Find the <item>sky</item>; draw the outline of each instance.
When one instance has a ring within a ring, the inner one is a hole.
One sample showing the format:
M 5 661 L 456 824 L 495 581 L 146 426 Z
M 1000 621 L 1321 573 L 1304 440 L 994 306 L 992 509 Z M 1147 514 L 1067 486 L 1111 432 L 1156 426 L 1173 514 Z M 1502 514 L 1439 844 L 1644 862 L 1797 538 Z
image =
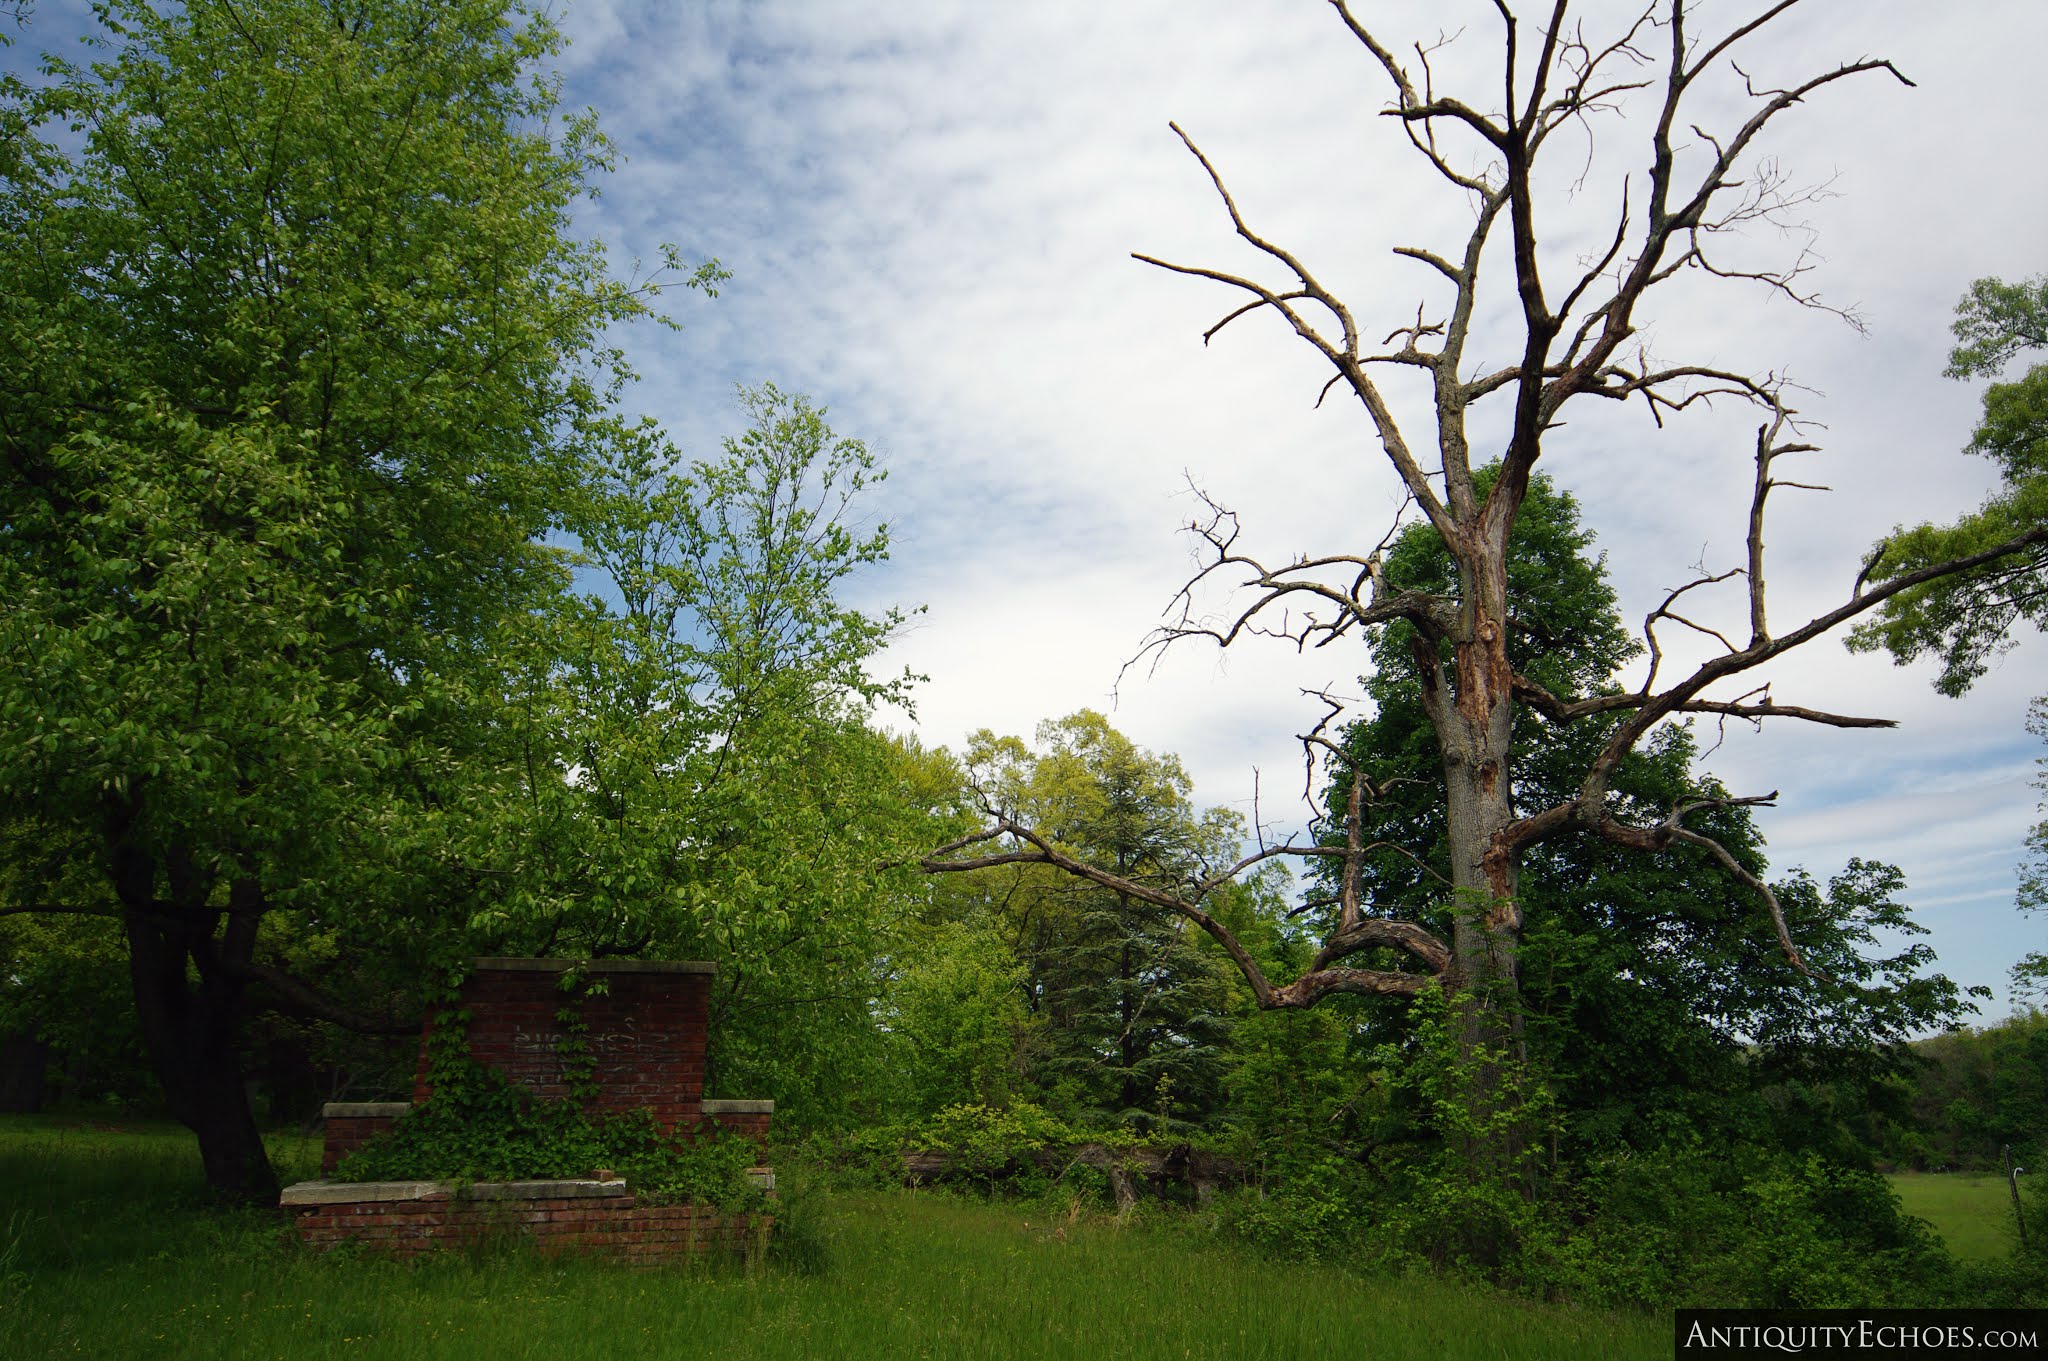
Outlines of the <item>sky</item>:
M 1281 837 L 1305 820 L 1299 734 L 1321 715 L 1304 689 L 1357 695 L 1365 649 L 1186 643 L 1126 672 L 1192 566 L 1193 485 L 1240 513 L 1245 545 L 1261 555 L 1369 551 L 1390 526 L 1400 490 L 1356 402 L 1315 403 L 1328 369 L 1272 316 L 1245 317 L 1205 346 L 1201 333 L 1237 304 L 1224 288 L 1135 262 L 1133 252 L 1275 278 L 1241 241 L 1169 119 L 1208 151 L 1252 224 L 1302 257 L 1376 335 L 1443 308 L 1440 281 L 1392 247 L 1458 248 L 1470 207 L 1424 168 L 1388 118 L 1386 79 L 1328 6 L 1308 0 L 1048 0 L 1009 5 L 933 0 L 564 0 L 563 103 L 596 109 L 622 158 L 577 228 L 607 243 L 622 274 L 670 244 L 733 272 L 715 300 L 673 295 L 680 334 L 646 326 L 619 336 L 643 378 L 629 400 L 701 456 L 738 427 L 734 385 L 769 381 L 812 397 L 891 470 L 863 512 L 891 529 L 893 558 L 853 588 L 859 604 L 922 609 L 881 663 L 922 673 L 915 713 L 883 720 L 954 748 L 975 728 L 1028 735 L 1039 721 L 1093 706 L 1142 745 L 1183 758 L 1201 805 L 1229 805 Z M 1892 58 L 1914 87 L 1875 72 L 1832 84 L 1773 123 L 1758 153 L 1796 198 L 1781 228 L 1760 224 L 1729 243 L 1729 261 L 1757 268 L 1804 260 L 1802 283 L 1862 326 L 1735 281 L 1686 276 L 1653 297 L 1645 333 L 1657 357 L 1786 376 L 1821 448 L 1783 472 L 1833 492 L 1780 492 L 1770 511 L 1770 600 L 1777 633 L 1843 600 L 1869 546 L 1898 523 L 1951 518 L 1982 502 L 1991 469 L 1963 452 L 1979 388 L 1942 378 L 1954 302 L 1973 279 L 2048 270 L 2039 53 L 2048 49 L 2048 8 L 2034 0 L 1979 0 L 1940 11 L 1917 0 L 1809 1 L 1739 49 L 1742 70 L 1761 87 L 1791 82 L 1867 56 Z M 2038 811 L 2037 742 L 2022 727 L 2045 652 L 2032 633 L 1963 701 L 1935 695 L 1926 666 L 1899 667 L 1824 639 L 1767 671 L 1777 701 L 1898 719 L 1895 731 L 1732 726 L 1706 764 L 1736 794 L 1780 793 L 1760 818 L 1776 873 L 1801 865 L 1824 881 L 1854 855 L 1897 862 L 1946 972 L 1996 992 L 1984 1019 L 2005 1013 L 2005 970 L 2045 934 L 2013 909 L 2014 868 Z M 1632 621 L 1678 584 L 1741 561 L 1756 415 L 1728 404 L 1666 425 L 1604 403 L 1549 434 L 1542 467 L 1578 500 Z M 1560 270 L 1602 241 L 1649 132 L 1639 110 L 1561 136 L 1538 190 L 1539 245 Z M 1358 3 L 1359 16 L 1407 55 L 1425 43 L 1441 86 L 1495 108 L 1500 28 L 1490 3 Z M 1497 365 L 1515 352 L 1505 295 L 1483 302 L 1472 354 Z M 1707 135 L 1740 121 L 1739 76 L 1723 67 L 1696 112 Z M 1696 29 L 1721 33 L 1765 7 L 1713 1 L 1696 6 Z M 77 7 L 43 0 L 24 46 L 63 35 Z M 1710 598 L 1702 613 L 1732 627 L 1746 617 L 1739 586 Z M 1630 7 L 1585 5 L 1588 37 L 1612 34 Z M 1424 410 L 1400 390 L 1410 439 L 1431 442 Z

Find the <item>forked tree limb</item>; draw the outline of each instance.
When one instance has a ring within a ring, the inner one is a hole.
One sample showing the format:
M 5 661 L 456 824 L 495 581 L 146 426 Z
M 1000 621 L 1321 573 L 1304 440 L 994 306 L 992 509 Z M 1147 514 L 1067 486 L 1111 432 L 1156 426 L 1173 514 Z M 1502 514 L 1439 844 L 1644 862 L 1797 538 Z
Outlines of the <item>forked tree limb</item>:
M 1281 856 L 1351 856 L 1365 849 L 1290 845 L 1265 849 L 1199 881 L 1186 896 L 1091 864 L 1060 849 L 1046 835 L 1005 815 L 988 827 L 949 842 L 917 862 L 926 873 L 970 872 L 1004 865 L 1042 864 L 1147 904 L 1173 912 L 1194 924 L 1226 951 L 1263 1009 L 1304 1007 L 1330 992 L 1413 995 L 1449 966 L 1450 950 L 1423 926 L 1379 918 L 1355 918 L 1326 942 L 1309 971 L 1289 984 L 1275 987 L 1232 931 L 1198 905 L 1200 898 L 1259 862 Z M 1430 971 L 1426 974 L 1332 968 L 1334 961 L 1377 946 L 1402 950 Z M 956 852 L 1003 838 L 1009 838 L 1014 848 L 963 858 Z M 1347 864 L 1346 881 L 1354 877 Z
M 134 908 L 113 904 L 46 901 L 0 908 L 0 917 L 41 915 L 90 916 L 121 920 L 133 918 L 160 928 L 170 928 L 189 934 L 194 964 L 204 971 L 242 983 L 258 985 L 266 992 L 266 1008 L 287 1015 L 326 1021 L 361 1035 L 417 1034 L 422 1018 L 375 1016 L 351 1007 L 309 982 L 280 967 L 237 956 L 251 941 L 260 912 L 195 910 L 165 899 L 154 899 Z M 228 937 L 217 941 L 209 932 L 226 916 Z
M 419 1016 L 402 1017 L 372 1016 L 344 1004 L 310 983 L 276 967 L 252 961 L 226 965 L 227 972 L 244 982 L 259 985 L 272 995 L 270 1009 L 284 1014 L 329 1022 L 355 1033 L 370 1035 L 409 1035 L 418 1033 L 423 1019 Z
M 1472 202 L 1473 223 L 1457 250 L 1403 244 L 1395 253 L 1424 265 L 1450 305 L 1424 304 L 1369 355 L 1352 311 L 1297 254 L 1255 228 L 1214 162 L 1178 123 L 1171 129 L 1207 177 L 1235 232 L 1273 279 L 1137 254 L 1145 264 L 1221 284 L 1238 296 L 1204 341 L 1241 319 L 1272 312 L 1331 365 L 1323 393 L 1347 387 L 1364 408 L 1388 463 L 1447 549 L 1457 572 L 1457 595 L 1399 589 L 1387 582 L 1376 555 L 1302 554 L 1285 561 L 1246 551 L 1236 516 L 1207 496 L 1208 522 L 1191 524 L 1202 558 L 1138 656 L 1196 636 L 1228 648 L 1248 636 L 1278 636 L 1306 648 L 1397 621 L 1409 623 L 1422 705 L 1442 744 L 1446 768 L 1507 773 L 1502 697 L 1559 723 L 1610 715 L 1617 720 L 1571 798 L 1482 832 L 1485 884 L 1511 884 L 1520 851 L 1551 836 L 1588 835 L 1647 851 L 1694 844 L 1765 902 L 1786 957 L 1803 969 L 1775 893 L 1731 852 L 1683 820 L 1709 807 L 1758 805 L 1767 799 L 1687 799 L 1652 827 L 1618 818 L 1609 786 L 1622 761 L 1659 722 L 1691 713 L 1755 721 L 1786 718 L 1840 727 L 1888 727 L 1889 721 L 1776 702 L 1765 685 L 1722 699 L 1711 691 L 1914 586 L 2034 548 L 2048 529 L 2033 530 L 1987 551 L 1868 587 L 1869 564 L 1845 604 L 1774 636 L 1767 612 L 1765 510 L 1779 459 L 1808 449 L 1781 380 L 1692 363 L 1652 363 L 1638 334 L 1638 313 L 1648 293 L 1688 268 L 1755 282 L 1815 307 L 1803 256 L 1781 270 L 1733 270 L 1707 256 L 1707 241 L 1746 222 L 1779 221 L 1801 198 L 1769 174 L 1737 175 L 1758 139 L 1780 115 L 1834 82 L 1873 72 L 1909 82 L 1889 61 L 1860 59 L 1776 89 L 1743 79 L 1748 104 L 1731 127 L 1699 128 L 1683 113 L 1695 84 L 1798 2 L 1779 0 L 1714 38 L 1690 37 L 1686 0 L 1654 0 L 1605 46 L 1590 43 L 1559 0 L 1528 48 L 1506 0 L 1493 0 L 1504 27 L 1499 112 L 1437 90 L 1428 49 L 1418 46 L 1416 73 L 1341 0 L 1329 2 L 1391 87 L 1387 115 L 1437 173 Z M 1506 668 L 1504 635 L 1514 622 L 1505 584 L 1509 540 L 1548 432 L 1577 395 L 1644 401 L 1653 419 L 1734 397 L 1762 408 L 1742 565 L 1673 590 L 1644 623 L 1650 668 L 1634 693 L 1561 696 Z M 1275 987 L 1226 928 L 1198 905 L 1221 879 L 1210 877 L 1177 891 L 1090 866 L 1009 817 L 922 860 L 932 873 L 1040 863 L 1184 916 L 1230 952 L 1263 1006 L 1306 1005 L 1329 992 L 1412 993 L 1451 968 L 1451 951 L 1422 927 L 1369 916 L 1353 878 L 1364 853 L 1360 800 L 1372 792 L 1355 773 L 1348 796 L 1344 847 L 1267 847 L 1234 871 L 1276 854 L 1343 857 L 1336 927 L 1302 977 Z M 1625 180 L 1614 227 L 1551 293 L 1539 254 L 1533 164 L 1558 129 L 1614 110 L 1625 93 L 1656 90 L 1642 192 Z M 1489 245 L 1507 258 L 1519 329 L 1511 362 L 1467 373 L 1465 355 L 1479 307 L 1480 265 Z M 1428 371 L 1435 450 L 1430 468 L 1378 384 L 1387 364 Z M 1499 396 L 1510 407 L 1495 481 L 1481 498 L 1467 428 L 1473 406 Z M 1687 591 L 1743 578 L 1748 634 L 1676 607 Z M 1674 682 L 1664 681 L 1660 623 L 1692 629 L 1718 642 L 1721 651 Z M 1380 946 L 1407 952 L 1428 974 L 1336 967 L 1345 956 Z M 1226 583 L 1242 602 L 1212 618 L 1197 605 L 1197 591 Z M 1619 67 L 1652 65 L 1647 35 L 1658 29 L 1670 40 L 1654 77 Z M 1467 173 L 1454 145 L 1472 137 L 1485 168 Z M 1514 903 L 1500 900 L 1486 909 L 1513 931 Z M 1000 840 L 1004 848 L 975 856 L 960 853 Z

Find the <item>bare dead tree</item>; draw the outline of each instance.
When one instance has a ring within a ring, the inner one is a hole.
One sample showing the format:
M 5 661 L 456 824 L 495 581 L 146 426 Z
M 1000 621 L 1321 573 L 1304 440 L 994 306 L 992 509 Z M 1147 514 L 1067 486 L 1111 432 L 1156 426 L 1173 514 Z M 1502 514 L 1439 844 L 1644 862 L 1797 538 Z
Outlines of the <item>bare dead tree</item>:
M 1751 223 L 1780 223 L 1804 198 L 1756 154 L 1760 138 L 1783 114 L 1838 82 L 1866 75 L 1912 84 L 1889 60 L 1857 59 L 1780 88 L 1757 84 L 1736 64 L 1798 0 L 1781 0 L 1719 34 L 1695 35 L 1686 0 L 1657 0 L 1609 39 L 1595 41 L 1559 0 L 1531 34 L 1504 0 L 1494 1 L 1502 41 L 1501 90 L 1469 101 L 1440 88 L 1425 46 L 1409 62 L 1357 17 L 1349 0 L 1329 1 L 1391 97 L 1383 112 L 1436 175 L 1474 208 L 1472 229 L 1454 248 L 1395 247 L 1431 274 L 1438 295 L 1372 347 L 1351 308 L 1296 254 L 1257 230 L 1210 158 L 1177 123 L 1171 127 L 1206 175 L 1236 234 L 1264 263 L 1258 275 L 1135 255 L 1140 262 L 1224 286 L 1240 298 L 1203 339 L 1248 316 L 1277 317 L 1331 368 L 1318 402 L 1337 389 L 1354 395 L 1410 502 L 1442 540 L 1456 571 L 1453 595 L 1398 588 L 1386 581 L 1376 549 L 1266 561 L 1242 547 L 1237 516 L 1211 499 L 1191 528 L 1201 559 L 1140 656 L 1198 637 L 1224 648 L 1258 635 L 1314 646 L 1405 620 L 1447 790 L 1451 939 L 1380 916 L 1356 900 L 1360 802 L 1373 791 L 1368 772 L 1351 771 L 1347 845 L 1270 847 L 1224 873 L 1277 854 L 1344 858 L 1339 909 L 1318 955 L 1301 977 L 1278 986 L 1263 978 L 1245 950 L 1199 905 L 1220 879 L 1164 889 L 1117 883 L 1008 817 L 927 857 L 924 868 L 942 873 L 1008 863 L 1045 863 L 1180 914 L 1215 938 L 1239 965 L 1262 1007 L 1305 1007 L 1334 992 L 1411 995 L 1439 976 L 1465 1000 L 1467 1045 L 1484 1048 L 1507 1037 L 1522 920 L 1516 889 L 1522 853 L 1549 838 L 1585 834 L 1653 854 L 1677 842 L 1701 848 L 1756 894 L 1792 967 L 1804 969 L 1772 889 L 1686 820 L 1714 805 L 1768 803 L 1775 795 L 1684 802 L 1653 823 L 1625 818 L 1609 788 L 1623 760 L 1659 724 L 1684 714 L 1881 728 L 1890 721 L 1777 702 L 1757 669 L 1919 583 L 2018 553 L 2048 536 L 2041 528 L 1966 558 L 1870 585 L 1867 562 L 1839 606 L 1780 630 L 1767 617 L 1766 509 L 1784 459 L 1811 450 L 1782 379 L 1702 363 L 1655 363 L 1637 337 L 1651 293 L 1686 270 L 1756 285 L 1809 308 L 1823 305 L 1804 281 L 1806 257 L 1773 271 L 1736 267 L 1715 253 L 1723 235 Z M 1643 622 L 1648 671 L 1633 690 L 1580 696 L 1554 693 L 1509 664 L 1508 542 L 1548 434 L 1576 399 L 1643 402 L 1657 423 L 1718 399 L 1745 402 L 1759 411 L 1743 562 L 1676 588 Z M 1559 278 L 1545 276 L 1534 169 L 1561 130 L 1618 114 L 1625 104 L 1649 112 L 1646 161 L 1620 185 L 1606 247 Z M 1615 726 L 1568 799 L 1531 813 L 1515 810 L 1509 738 L 1517 705 L 1559 725 L 1605 715 Z M 1517 360 L 1481 369 L 1468 358 L 1481 301 L 1481 262 L 1491 244 L 1511 256 Z M 1468 432 L 1472 412 L 1488 401 L 1512 407 L 1496 477 L 1483 493 Z M 1728 67 L 1748 100 L 1733 125 L 1712 130 L 1691 120 L 1701 80 Z M 1746 593 L 1748 631 L 1715 629 L 1684 611 L 1690 593 L 1737 581 Z M 1383 385 L 1390 366 L 1427 379 L 1431 430 L 1403 426 Z M 1716 651 L 1683 675 L 1668 675 L 1662 632 L 1675 626 L 1710 642 Z M 1403 955 L 1399 968 L 1355 968 L 1344 961 L 1389 946 Z M 1236 593 L 1225 615 L 1205 616 L 1197 596 L 1222 585 Z M 1475 146 L 1484 170 L 1460 170 Z

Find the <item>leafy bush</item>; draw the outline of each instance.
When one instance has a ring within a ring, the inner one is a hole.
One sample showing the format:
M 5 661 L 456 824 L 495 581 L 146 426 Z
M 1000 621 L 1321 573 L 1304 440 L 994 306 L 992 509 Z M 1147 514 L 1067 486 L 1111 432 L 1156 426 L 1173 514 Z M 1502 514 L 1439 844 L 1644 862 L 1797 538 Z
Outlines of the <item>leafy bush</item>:
M 953 1156 L 961 1170 L 992 1175 L 1016 1164 L 1022 1156 L 1053 1145 L 1081 1141 L 1084 1136 L 1031 1103 L 1019 1103 L 1004 1109 L 974 1103 L 945 1107 L 923 1124 L 906 1129 L 906 1146 L 922 1151 L 943 1152 Z
M 464 1181 L 502 1181 L 583 1177 L 602 1169 L 622 1174 L 638 1195 L 660 1201 L 708 1203 L 734 1213 L 760 1208 L 764 1197 L 745 1174 L 758 1158 L 757 1146 L 744 1137 L 714 1134 L 679 1141 L 667 1135 L 646 1110 L 596 1117 L 571 1100 L 542 1100 L 488 1068 L 450 1064 L 437 1067 L 433 1098 L 408 1113 L 393 1129 L 342 1159 L 333 1175 L 344 1181 L 432 1179 Z
M 1001 1107 L 979 1104 L 952 1105 L 923 1120 L 868 1128 L 811 1145 L 811 1154 L 831 1169 L 841 1183 L 876 1187 L 897 1186 L 904 1180 L 904 1152 L 944 1154 L 948 1165 L 944 1177 L 985 1191 L 1030 1197 L 1045 1194 L 1055 1187 L 1094 1199 L 1111 1199 L 1110 1179 L 1099 1169 L 1062 1157 L 1092 1145 L 1113 1153 L 1216 1147 L 1216 1142 L 1137 1132 L 1126 1127 L 1100 1129 L 1072 1124 L 1034 1104 L 1021 1102 Z
M 1352 1192 L 1358 1170 L 1337 1157 L 1318 1160 L 1295 1160 L 1284 1175 L 1264 1185 L 1226 1192 L 1216 1202 L 1217 1223 L 1222 1233 L 1286 1257 L 1318 1261 L 1355 1258 L 1364 1248 Z
M 1442 999 L 1426 996 L 1411 1009 L 1412 1041 L 1374 1054 L 1377 1090 L 1347 1109 L 1377 1112 L 1346 1131 L 1362 1156 L 1333 1155 L 1329 1136 L 1286 1123 L 1261 1129 L 1251 1157 L 1262 1170 L 1260 1188 L 1224 1200 L 1218 1222 L 1227 1234 L 1282 1252 L 1393 1270 L 1419 1267 L 1480 1280 L 1544 1298 L 1607 1306 L 1728 1305 L 1802 1307 L 1933 1304 L 1956 1294 L 1955 1264 L 1924 1224 L 1905 1215 L 1884 1178 L 1844 1159 L 1776 1145 L 1768 1129 L 1751 1138 L 1701 1138 L 1682 1125 L 1633 1128 L 1630 1139 L 1588 1147 L 1571 1129 L 1541 1071 L 1510 1053 L 1462 1053 Z M 1462 1098 L 1473 1084 L 1468 1067 L 1488 1063 L 1496 1101 L 1477 1113 Z M 1505 1140 L 1500 1122 L 1511 1122 L 1523 1137 Z
M 1627 1154 L 1553 1174 L 1536 1195 L 1468 1172 L 1443 1150 L 1381 1159 L 1371 1170 L 1343 1159 L 1295 1160 L 1263 1187 L 1226 1196 L 1219 1204 L 1218 1226 L 1227 1235 L 1282 1254 L 1387 1270 L 1424 1268 L 1499 1285 L 1535 1297 L 1606 1307 L 1740 1306 L 1801 1307 L 1911 1306 L 2014 1299 L 2025 1292 L 2018 1278 L 1969 1284 L 1927 1227 L 1903 1213 L 1888 1183 L 1875 1173 L 1753 1145 L 1730 1147 L 1692 1143 Z
M 1600 1303 L 1832 1307 L 1935 1304 L 1947 1290 L 1955 1266 L 1927 1226 L 1905 1215 L 1888 1183 L 1880 1175 L 1806 1155 L 1797 1157 L 1757 1147 L 1711 1148 L 1695 1144 L 1617 1160 L 1587 1170 L 1574 1190 L 1574 1223 L 1530 1255 L 1526 1274 L 1550 1293 Z

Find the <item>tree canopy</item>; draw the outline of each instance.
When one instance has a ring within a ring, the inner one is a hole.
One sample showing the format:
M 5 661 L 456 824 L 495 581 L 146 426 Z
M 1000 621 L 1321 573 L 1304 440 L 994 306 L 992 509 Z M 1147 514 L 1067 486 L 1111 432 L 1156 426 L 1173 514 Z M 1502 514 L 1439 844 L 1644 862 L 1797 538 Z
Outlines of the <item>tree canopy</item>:
M 1914 587 L 1885 601 L 1876 618 L 1854 630 L 1850 646 L 1865 651 L 1884 648 L 1901 664 L 1920 657 L 1935 657 L 1942 664 L 1935 687 L 1951 697 L 1965 693 L 1993 660 L 2014 645 L 2015 626 L 2048 618 L 2048 550 L 2034 549 Z M 1874 580 L 1890 580 L 1935 563 L 1965 556 L 2048 524 L 2048 363 L 2034 363 L 2018 376 L 1989 383 L 1982 396 L 1982 415 L 1966 448 L 1996 465 L 2000 484 L 1981 508 L 1948 525 L 1900 526 L 1876 547 L 1868 575 Z M 1947 376 L 1958 379 L 1998 378 L 2016 357 L 2048 349 L 2048 275 L 2014 285 L 1991 277 L 1976 281 L 1958 304 Z
M 716 1077 L 793 1105 L 798 1119 L 842 1116 L 876 1058 L 869 1015 L 907 869 L 880 870 L 932 835 L 931 771 L 922 752 L 870 729 L 878 705 L 908 705 L 912 676 L 873 677 L 874 656 L 903 620 L 895 609 L 868 614 L 844 602 L 847 580 L 888 555 L 887 526 L 860 530 L 883 472 L 861 442 L 834 434 L 824 409 L 768 385 L 740 394 L 748 425 L 712 459 L 688 460 L 651 426 L 618 431 L 567 521 L 581 546 L 583 582 L 574 601 L 538 624 L 530 674 L 518 678 L 506 732 L 516 746 L 517 794 L 505 817 L 479 819 L 478 861 L 499 866 L 509 891 L 471 922 L 472 933 L 511 952 L 704 958 L 720 963 L 712 1015 Z M 789 1043 L 792 1015 L 811 1016 L 804 1043 Z
M 1936 689 L 1952 697 L 1965 694 L 1995 660 L 2014 646 L 2021 628 L 2048 620 L 2048 551 L 2039 548 L 1912 588 L 1886 601 L 1877 617 L 1854 631 L 1849 646 L 1859 650 L 1886 649 L 1900 665 L 1925 656 L 1940 660 Z M 2048 528 L 2048 362 L 2035 362 L 2016 378 L 1991 382 L 1982 395 L 1982 416 L 1966 449 L 1995 463 L 2000 484 L 1981 508 L 1948 525 L 1900 526 L 1874 549 L 1870 575 L 1880 579 L 1913 571 L 1933 561 L 1975 552 L 1993 541 Z M 1957 305 L 1947 376 L 1958 379 L 1999 376 L 2018 356 L 2048 351 L 2048 275 L 2015 284 L 1992 278 L 1978 279 Z M 2018 905 L 2028 912 L 2048 911 L 2048 820 L 2033 827 L 2019 872 Z M 2032 950 L 2015 965 L 2012 978 L 2024 994 L 2048 988 L 2048 953 Z M 2028 722 L 2029 732 L 2048 740 L 2048 696 L 2036 698 Z
M 1020 868 L 1007 882 L 982 889 L 985 902 L 955 908 L 992 911 L 1023 970 L 1022 985 L 1033 1033 L 1028 1076 L 1054 1109 L 1097 1123 L 1144 1129 L 1177 1129 L 1221 1111 L 1235 989 L 1226 964 L 1181 918 L 1118 889 Z M 1172 885 L 1234 854 L 1241 831 L 1237 819 L 1218 808 L 1199 813 L 1191 801 L 1191 782 L 1177 757 L 1144 751 L 1094 710 L 1039 724 L 1036 747 L 983 730 L 971 738 L 963 761 L 980 800 L 1012 809 L 1071 853 L 1138 883 Z
M 8 826 L 0 914 L 29 919 L 5 943 L 68 942 L 88 973 L 107 966 L 102 936 L 52 925 L 102 917 L 117 925 L 144 1041 L 174 1113 L 194 1126 L 215 1188 L 260 1201 L 275 1189 L 243 1097 L 239 1036 L 266 1009 L 397 1035 L 414 1030 L 435 960 L 476 952 L 658 953 L 720 962 L 713 1061 L 721 1076 L 826 1120 L 874 1073 L 871 1010 L 895 902 L 883 864 L 928 841 L 949 797 L 921 753 L 870 728 L 876 705 L 907 703 L 910 678 L 869 674 L 902 616 L 847 606 L 846 583 L 889 551 L 866 500 L 884 475 L 863 445 L 833 432 L 821 407 L 767 385 L 740 394 L 746 425 L 716 457 L 689 460 L 655 425 L 620 412 L 631 376 L 608 330 L 644 319 L 667 282 L 708 290 L 723 276 L 714 263 L 623 284 L 571 219 L 614 155 L 590 115 L 563 116 L 547 66 L 562 44 L 552 22 L 509 0 L 359 5 L 306 0 L 159 7 L 130 0 L 108 7 L 108 60 L 54 66 L 47 86 L 10 85 L 0 323 L 9 376 L 0 387 L 0 587 L 16 605 L 0 622 L 0 812 Z M 783 1044 L 792 1011 L 836 1019 Z

